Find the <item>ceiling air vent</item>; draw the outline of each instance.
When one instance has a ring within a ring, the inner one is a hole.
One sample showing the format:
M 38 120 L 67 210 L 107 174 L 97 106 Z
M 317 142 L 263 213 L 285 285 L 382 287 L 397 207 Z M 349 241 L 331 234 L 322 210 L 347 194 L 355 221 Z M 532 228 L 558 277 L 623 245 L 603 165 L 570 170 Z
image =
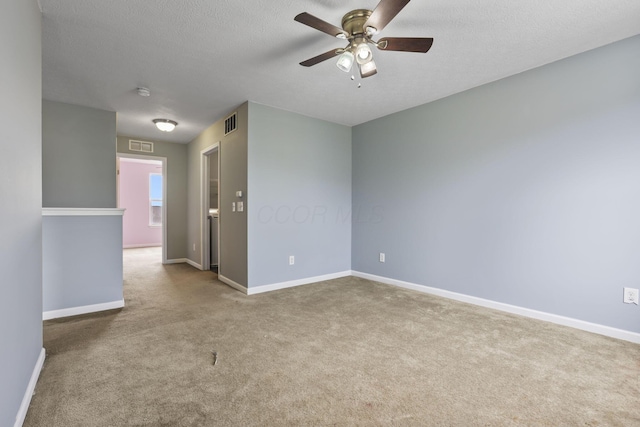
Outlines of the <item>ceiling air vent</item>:
M 223 134 L 227 135 L 237 129 L 237 113 L 234 113 L 226 119 L 224 123 L 225 133 Z
M 154 147 L 152 142 L 141 141 L 135 140 L 129 140 L 129 150 L 132 151 L 148 153 L 153 153 L 154 151 Z

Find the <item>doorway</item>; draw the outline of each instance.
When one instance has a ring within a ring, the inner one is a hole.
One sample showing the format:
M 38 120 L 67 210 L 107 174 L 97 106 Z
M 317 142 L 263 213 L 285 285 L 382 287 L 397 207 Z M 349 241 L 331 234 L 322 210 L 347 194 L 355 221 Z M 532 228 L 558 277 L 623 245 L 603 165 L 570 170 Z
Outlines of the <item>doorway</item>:
M 203 270 L 210 270 L 218 273 L 220 266 L 220 260 L 219 241 L 221 222 L 220 216 L 219 193 L 220 184 L 219 180 L 220 162 L 219 143 L 215 143 L 201 151 L 201 185 L 202 189 L 201 198 L 201 250 L 202 258 L 201 263 Z
M 125 209 L 123 220 L 123 248 L 162 247 L 162 264 L 167 263 L 167 175 L 166 158 L 152 156 L 117 153 L 116 163 L 117 167 L 117 207 Z

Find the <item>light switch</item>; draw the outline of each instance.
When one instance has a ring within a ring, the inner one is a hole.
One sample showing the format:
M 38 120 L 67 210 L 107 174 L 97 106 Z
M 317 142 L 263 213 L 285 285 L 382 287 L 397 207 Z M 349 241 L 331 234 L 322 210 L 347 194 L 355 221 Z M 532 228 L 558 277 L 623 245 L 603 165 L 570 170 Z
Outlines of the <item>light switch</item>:
M 237 202 L 237 211 L 239 212 L 243 212 L 244 208 L 243 203 L 244 202 L 241 201 Z
M 232 202 L 232 212 L 236 212 L 236 202 Z
M 236 197 L 238 198 L 242 198 L 243 196 L 243 192 L 239 190 L 240 191 L 236 191 Z

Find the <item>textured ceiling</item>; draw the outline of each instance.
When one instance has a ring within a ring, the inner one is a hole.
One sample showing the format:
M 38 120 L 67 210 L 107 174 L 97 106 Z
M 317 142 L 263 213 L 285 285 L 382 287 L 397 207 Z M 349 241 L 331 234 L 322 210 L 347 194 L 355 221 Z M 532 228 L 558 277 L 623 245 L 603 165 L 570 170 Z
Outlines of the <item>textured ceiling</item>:
M 416 106 L 640 33 L 640 0 L 567 0 L 563 1 L 477 0 L 412 0 L 378 37 L 434 37 L 434 45 L 427 54 L 373 51 L 379 74 L 362 81 L 361 88 L 337 67 L 332 59 L 308 69 L 298 63 L 346 43 L 292 20 L 298 13 L 306 11 L 339 27 L 342 16 L 352 9 L 376 7 L 377 0 L 241 0 L 40 0 L 43 16 L 43 98 L 118 112 L 118 134 L 187 144 L 204 129 L 247 100 L 346 125 L 355 125 L 398 111 Z M 170 135 L 156 130 L 150 120 L 160 117 L 176 120 L 180 124 Z M 144 98 L 135 93 L 138 86 L 149 87 L 152 96 Z

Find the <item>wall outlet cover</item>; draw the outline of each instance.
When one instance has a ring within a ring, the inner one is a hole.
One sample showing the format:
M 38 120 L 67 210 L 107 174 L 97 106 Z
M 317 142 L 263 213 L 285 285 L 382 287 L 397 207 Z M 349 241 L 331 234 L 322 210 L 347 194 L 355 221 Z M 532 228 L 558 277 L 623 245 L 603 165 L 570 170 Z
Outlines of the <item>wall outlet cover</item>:
M 623 302 L 626 303 L 639 305 L 640 293 L 638 289 L 625 287 L 624 290 Z
M 295 257 L 292 255 L 293 256 L 289 256 L 289 265 L 294 265 L 295 263 Z

